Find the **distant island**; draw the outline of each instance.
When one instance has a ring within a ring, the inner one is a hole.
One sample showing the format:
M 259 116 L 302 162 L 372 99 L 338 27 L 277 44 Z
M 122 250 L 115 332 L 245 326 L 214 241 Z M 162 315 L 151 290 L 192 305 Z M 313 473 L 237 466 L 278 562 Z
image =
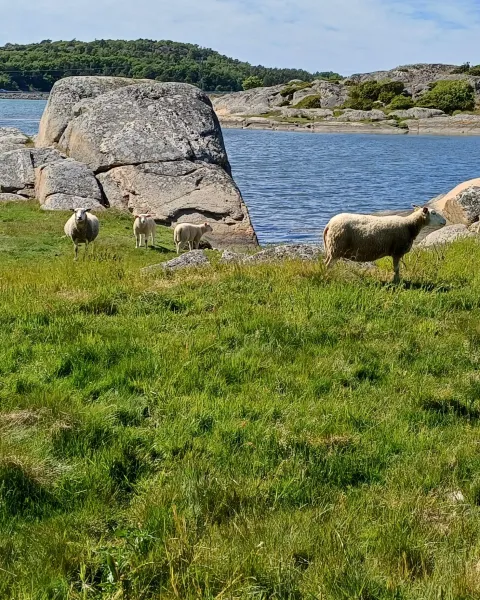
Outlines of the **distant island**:
M 311 73 L 301 69 L 270 68 L 262 66 L 256 66 L 222 55 L 214 50 L 186 43 L 140 39 L 135 41 L 115 40 L 97 40 L 93 42 L 45 40 L 39 43 L 23 45 L 8 43 L 0 48 L 0 90 L 49 92 L 56 81 L 68 76 L 85 75 L 119 76 L 139 79 L 146 78 L 164 82 L 171 81 L 193 84 L 206 91 L 230 92 L 244 90 L 244 84 L 270 86 L 285 83 L 293 79 L 309 80 L 320 79 L 340 79 L 341 75 L 331 72 L 321 72 Z

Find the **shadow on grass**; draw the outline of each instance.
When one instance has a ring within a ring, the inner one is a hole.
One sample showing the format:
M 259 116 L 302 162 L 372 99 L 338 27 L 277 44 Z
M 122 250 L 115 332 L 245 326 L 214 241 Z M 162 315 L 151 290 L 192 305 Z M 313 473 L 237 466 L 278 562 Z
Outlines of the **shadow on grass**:
M 392 281 L 382 281 L 377 283 L 382 287 L 389 288 L 396 288 L 408 290 L 419 290 L 427 292 L 440 293 L 447 293 L 453 290 L 455 286 L 445 284 L 441 285 L 431 282 L 421 282 L 405 280 L 401 280 L 399 283 L 395 283 Z
M 148 250 L 151 251 L 162 254 L 171 253 L 175 251 L 173 249 L 165 248 L 167 247 L 156 245 L 158 246 L 153 247 L 149 246 Z
M 480 420 L 480 410 L 470 405 L 465 404 L 456 399 L 448 399 L 442 400 L 430 398 L 422 401 L 421 405 L 423 409 L 432 412 L 443 415 L 452 414 L 456 416 L 465 418 L 469 420 Z

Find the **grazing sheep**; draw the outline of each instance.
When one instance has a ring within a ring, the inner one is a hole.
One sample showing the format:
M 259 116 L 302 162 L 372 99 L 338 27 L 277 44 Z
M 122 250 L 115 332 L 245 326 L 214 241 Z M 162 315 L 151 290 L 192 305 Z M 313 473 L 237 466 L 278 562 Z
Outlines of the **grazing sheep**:
M 78 248 L 79 244 L 85 244 L 85 248 L 87 251 L 88 244 L 94 241 L 98 235 L 99 231 L 99 223 L 98 219 L 95 215 L 89 214 L 90 209 L 82 208 L 77 208 L 73 209 L 74 214 L 69 218 L 64 227 L 64 231 L 66 236 L 71 238 L 74 245 L 75 253 L 75 261 L 78 256 Z
M 176 246 L 177 255 L 179 254 L 182 247 L 187 243 L 188 243 L 190 251 L 191 250 L 199 248 L 199 244 L 202 237 L 206 232 L 212 232 L 213 230 L 209 224 L 205 222 L 204 224 L 198 225 L 187 223 L 181 223 L 176 226 L 174 232 L 174 242 Z
M 145 248 L 148 248 L 148 241 L 149 235 L 151 238 L 151 245 L 155 246 L 156 225 L 155 221 L 150 214 L 140 214 L 135 216 L 135 220 L 133 226 L 133 230 L 136 240 L 136 248 L 138 248 L 142 245 L 142 235 L 144 238 Z
M 446 224 L 446 220 L 436 211 L 426 207 L 415 207 L 415 211 L 407 217 L 397 216 L 377 216 L 343 213 L 332 218 L 324 230 L 325 262 L 327 267 L 340 258 L 362 262 L 373 261 L 388 256 L 392 256 L 394 269 L 394 282 L 399 282 L 399 262 L 404 255 L 409 252 L 415 239 L 424 226 L 442 226 Z

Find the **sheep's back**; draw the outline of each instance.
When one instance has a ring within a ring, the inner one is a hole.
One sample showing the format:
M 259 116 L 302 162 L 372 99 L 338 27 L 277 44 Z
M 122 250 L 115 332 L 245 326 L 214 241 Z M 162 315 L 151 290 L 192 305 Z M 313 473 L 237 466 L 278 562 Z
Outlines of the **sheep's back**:
M 376 260 L 385 256 L 402 255 L 410 249 L 411 244 L 410 240 L 411 236 L 408 225 L 402 217 L 395 216 L 379 217 L 367 215 L 341 214 L 333 218 L 328 225 L 328 243 L 334 257 L 343 257 L 351 260 L 366 261 Z

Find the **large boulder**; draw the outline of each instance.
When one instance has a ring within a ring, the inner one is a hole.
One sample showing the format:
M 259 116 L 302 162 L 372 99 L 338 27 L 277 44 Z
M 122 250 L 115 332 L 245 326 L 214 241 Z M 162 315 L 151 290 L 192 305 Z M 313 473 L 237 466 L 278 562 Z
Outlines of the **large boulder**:
M 103 196 L 98 183 L 92 171 L 85 165 L 72 159 L 67 159 L 60 162 L 55 162 L 44 165 L 37 169 L 36 177 L 35 194 L 43 209 L 50 210 L 67 210 L 80 207 L 102 209 Z
M 233 181 L 219 123 L 208 97 L 196 87 L 187 84 L 151 82 L 123 84 L 112 90 L 102 92 L 101 78 L 70 78 L 54 88 L 43 119 L 44 131 L 55 132 L 56 147 L 75 161 L 76 167 L 70 162 L 37 171 L 37 195 L 46 208 L 63 208 L 65 203 L 82 198 L 123 210 L 149 212 L 160 222 L 171 225 L 184 221 L 199 223 L 211 220 L 214 231 L 212 239 L 216 246 L 257 246 L 257 240 L 239 190 Z M 85 79 L 95 79 L 95 87 L 89 82 L 90 97 L 85 99 Z M 55 117 L 55 108 L 64 101 L 70 108 L 60 107 L 60 118 Z M 74 91 L 72 99 L 67 98 L 69 89 Z M 45 136 L 40 137 L 39 145 L 45 144 Z M 93 184 L 95 176 L 101 187 Z M 79 163 L 85 167 L 81 173 Z M 74 90 L 78 83 L 80 90 Z
M 12 193 L 27 197 L 33 197 L 35 194 L 35 169 L 50 162 L 60 161 L 64 159 L 64 155 L 53 149 L 34 149 L 24 148 L 0 154 L 0 193 Z
M 363 111 L 361 110 L 347 109 L 343 111 L 343 114 L 337 117 L 337 121 L 346 122 L 373 121 L 384 121 L 388 118 L 383 111 L 377 110 Z
M 85 100 L 91 100 L 107 92 L 137 83 L 139 80 L 117 77 L 85 76 L 65 78 L 55 83 L 53 87 L 39 126 L 39 132 L 35 141 L 36 147 L 48 147 L 59 141 L 68 124 L 73 117 L 78 104 Z
M 457 186 L 447 193 L 432 201 L 432 206 L 438 210 L 452 223 L 460 223 L 468 226 L 479 220 L 480 214 L 480 178 L 476 178 L 462 183 Z
M 176 83 L 153 83 L 132 85 L 100 96 L 83 106 L 81 111 L 71 120 L 57 146 L 71 157 L 84 163 L 97 173 L 122 165 L 183 160 L 202 161 L 220 166 L 229 171 L 230 169 L 219 124 L 208 99 L 197 87 Z
M 475 233 L 468 230 L 467 226 L 460 224 L 456 224 L 454 225 L 449 225 L 431 233 L 424 238 L 418 245 L 418 247 L 425 248 L 450 243 L 458 239 L 469 237 L 474 237 Z

